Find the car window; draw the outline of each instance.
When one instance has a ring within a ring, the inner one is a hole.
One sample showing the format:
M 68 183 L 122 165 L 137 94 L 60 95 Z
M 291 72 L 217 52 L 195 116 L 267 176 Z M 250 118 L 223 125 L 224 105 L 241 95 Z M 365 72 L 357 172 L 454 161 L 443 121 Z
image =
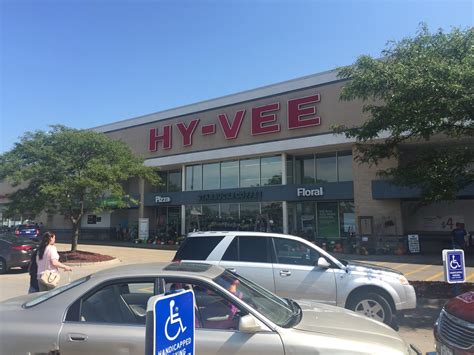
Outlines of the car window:
M 244 313 L 238 306 L 219 292 L 209 285 L 202 283 L 189 282 L 177 279 L 166 278 L 165 288 L 168 294 L 182 290 L 192 289 L 194 293 L 196 305 L 195 312 L 195 328 L 211 329 L 238 330 L 239 319 Z M 238 297 L 239 291 L 235 289 L 235 293 Z
M 268 247 L 268 241 L 270 238 L 263 237 L 249 236 L 238 236 L 239 254 L 239 260 L 241 261 L 252 262 L 271 263 Z
M 108 285 L 97 290 L 87 297 L 82 300 L 82 304 L 80 308 L 80 321 L 83 322 L 125 324 L 145 324 L 146 320 L 146 311 L 148 299 L 154 295 L 154 282 L 121 282 Z
M 304 265 L 309 266 L 315 266 L 319 257 L 319 253 L 305 244 L 298 241 L 289 239 L 281 238 L 273 238 L 276 252 L 277 263 L 282 264 Z
M 90 278 L 90 274 L 88 276 L 81 278 L 70 283 L 53 289 L 44 293 L 40 293 L 39 296 L 25 303 L 22 307 L 27 308 L 33 307 L 52 298 L 57 295 L 62 293 L 83 283 L 88 281 Z
M 186 238 L 175 255 L 174 260 L 205 260 L 214 249 L 220 242 L 225 236 L 208 236 L 206 237 L 190 237 Z
M 238 255 L 238 238 L 236 237 L 235 236 L 231 243 L 228 247 L 222 258 L 222 260 L 227 261 L 237 261 L 239 260 Z

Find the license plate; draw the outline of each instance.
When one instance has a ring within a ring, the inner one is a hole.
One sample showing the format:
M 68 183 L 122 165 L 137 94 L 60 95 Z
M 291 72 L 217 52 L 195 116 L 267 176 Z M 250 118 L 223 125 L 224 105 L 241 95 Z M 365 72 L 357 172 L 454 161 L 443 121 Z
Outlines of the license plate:
M 453 350 L 452 350 L 445 345 L 443 344 L 440 345 L 439 354 L 442 355 L 453 355 Z

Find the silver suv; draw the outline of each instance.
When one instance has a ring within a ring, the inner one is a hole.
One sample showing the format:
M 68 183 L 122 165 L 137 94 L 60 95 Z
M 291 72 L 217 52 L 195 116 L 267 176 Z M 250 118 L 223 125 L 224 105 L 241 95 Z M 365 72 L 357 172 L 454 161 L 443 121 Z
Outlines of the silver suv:
M 195 232 L 189 234 L 175 255 L 174 261 L 194 260 L 219 265 L 250 279 L 282 297 L 298 300 L 310 300 L 343 307 L 385 323 L 397 329 L 396 311 L 416 308 L 416 295 L 413 287 L 403 275 L 398 271 L 373 265 L 339 260 L 312 243 L 299 237 L 281 234 L 233 231 L 235 232 Z

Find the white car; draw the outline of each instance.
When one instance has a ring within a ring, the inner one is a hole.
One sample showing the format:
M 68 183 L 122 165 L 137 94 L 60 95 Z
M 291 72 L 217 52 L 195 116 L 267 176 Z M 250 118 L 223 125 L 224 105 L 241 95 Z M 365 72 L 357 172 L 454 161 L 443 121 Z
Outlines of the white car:
M 396 311 L 416 308 L 416 295 L 413 287 L 403 275 L 398 271 L 373 265 L 339 260 L 307 240 L 295 236 L 270 233 L 231 231 L 233 232 L 195 232 L 189 234 L 175 255 L 174 261 L 192 260 L 215 264 L 237 273 L 261 285 L 280 296 L 298 300 L 310 300 L 346 308 L 390 325 L 397 330 Z

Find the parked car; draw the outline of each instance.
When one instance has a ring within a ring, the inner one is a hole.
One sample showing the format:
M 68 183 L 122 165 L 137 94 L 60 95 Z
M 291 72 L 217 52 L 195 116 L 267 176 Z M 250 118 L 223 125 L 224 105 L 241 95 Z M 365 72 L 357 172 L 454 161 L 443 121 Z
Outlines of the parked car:
M 16 227 L 15 231 L 15 235 L 18 237 L 26 237 L 34 239 L 36 239 L 40 237 L 40 230 L 36 225 L 32 224 L 23 224 Z
M 32 252 L 37 249 L 38 243 L 27 238 L 20 238 L 12 236 L 5 235 L 0 237 L 0 274 L 6 273 L 10 268 L 17 267 L 21 267 L 27 270 L 30 260 Z
M 397 329 L 396 311 L 416 308 L 416 295 L 413 287 L 401 273 L 395 270 L 368 264 L 340 260 L 305 239 L 291 235 L 251 232 L 196 232 L 189 234 L 176 253 L 174 260 L 190 260 L 216 264 L 235 272 L 261 285 L 280 296 L 295 299 L 306 299 L 337 306 L 341 306 L 390 325 Z
M 474 354 L 474 291 L 470 291 L 453 298 L 446 303 L 440 313 L 439 317 L 436 322 L 434 328 L 434 334 L 436 342 L 437 353 L 443 355 L 470 355 Z
M 0 303 L 0 320 L 9 326 L 0 327 L 0 348 L 2 354 L 52 353 L 57 354 L 130 354 L 143 355 L 145 350 L 146 310 L 148 298 L 180 287 L 193 289 L 196 303 L 195 354 L 410 354 L 414 353 L 410 346 L 390 327 L 341 308 L 309 302 L 298 303 L 292 300 L 280 298 L 259 286 L 220 267 L 201 263 L 150 264 L 128 265 L 104 270 L 47 292 L 21 296 Z M 228 285 L 237 285 L 238 298 Z

